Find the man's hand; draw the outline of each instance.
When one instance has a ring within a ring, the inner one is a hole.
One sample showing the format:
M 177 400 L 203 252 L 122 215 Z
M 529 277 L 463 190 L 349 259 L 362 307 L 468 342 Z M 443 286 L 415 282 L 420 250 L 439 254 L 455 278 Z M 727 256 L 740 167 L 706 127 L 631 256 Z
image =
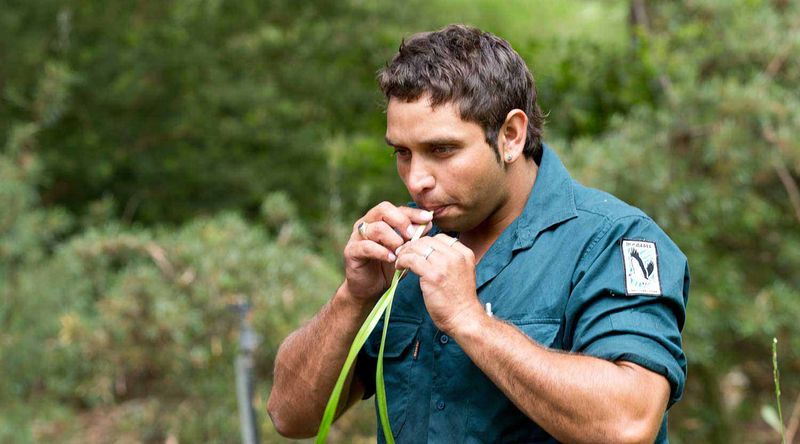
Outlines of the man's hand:
M 431 229 L 432 212 L 406 207 L 398 207 L 388 202 L 383 202 L 370 210 L 354 224 L 351 236 L 344 250 L 345 276 L 345 284 L 349 293 L 360 302 L 365 303 L 375 298 L 390 285 L 394 271 L 395 251 L 412 237 L 413 231 L 412 225 L 426 225 L 425 232 Z
M 483 310 L 477 297 L 475 277 L 475 257 L 472 250 L 462 244 L 456 239 L 444 234 L 439 234 L 433 237 L 421 238 L 402 247 L 399 252 L 396 267 L 409 269 L 420 277 L 420 285 L 427 309 L 433 321 L 440 330 L 449 333 L 460 323 L 472 319 Z

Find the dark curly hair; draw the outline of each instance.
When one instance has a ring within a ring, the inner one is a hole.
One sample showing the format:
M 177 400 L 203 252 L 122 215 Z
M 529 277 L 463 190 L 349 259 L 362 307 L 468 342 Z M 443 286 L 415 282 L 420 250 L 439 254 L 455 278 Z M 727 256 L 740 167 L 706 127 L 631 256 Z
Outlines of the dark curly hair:
M 541 141 L 544 116 L 536 102 L 536 93 L 534 79 L 523 60 L 507 41 L 487 32 L 464 25 L 450 25 L 438 31 L 415 34 L 402 42 L 398 52 L 378 74 L 379 85 L 387 99 L 394 98 L 406 101 L 418 100 L 423 94 L 430 94 L 432 107 L 445 103 L 455 103 L 463 120 L 475 122 L 483 128 L 487 143 L 493 147 L 499 163 L 500 156 L 497 144 L 497 136 L 509 111 L 520 108 L 528 117 L 527 136 L 523 152 L 526 158 L 537 159 L 541 156 Z

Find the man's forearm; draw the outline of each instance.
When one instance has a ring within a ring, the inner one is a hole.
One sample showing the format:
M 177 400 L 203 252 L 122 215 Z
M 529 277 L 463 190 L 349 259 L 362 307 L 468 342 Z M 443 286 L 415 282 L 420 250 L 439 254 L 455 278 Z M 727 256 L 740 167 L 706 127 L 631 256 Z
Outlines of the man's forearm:
M 480 316 L 450 334 L 473 361 L 518 408 L 558 440 L 568 442 L 626 442 L 653 441 L 666 405 L 666 397 L 661 401 L 662 394 L 670 392 L 666 379 L 654 374 L 648 375 L 635 365 L 626 363 L 618 364 L 592 357 L 549 350 L 537 344 L 513 326 L 487 316 Z
M 344 283 L 332 298 L 308 324 L 291 334 L 280 346 L 275 362 L 274 381 L 268 404 L 269 414 L 279 432 L 290 435 L 313 435 L 316 431 L 315 424 L 319 424 L 326 404 L 355 335 L 372 307 L 362 305 L 349 295 Z M 349 391 L 352 373 L 343 390 L 343 402 Z

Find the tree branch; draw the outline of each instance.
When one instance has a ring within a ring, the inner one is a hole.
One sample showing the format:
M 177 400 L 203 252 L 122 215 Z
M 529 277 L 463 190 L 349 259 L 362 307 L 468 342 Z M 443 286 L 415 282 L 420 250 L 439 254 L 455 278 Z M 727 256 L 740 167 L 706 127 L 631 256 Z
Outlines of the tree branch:
M 798 186 L 787 167 L 786 167 L 782 161 L 776 161 L 773 165 L 777 174 L 788 194 L 790 202 L 795 212 L 795 215 L 800 223 L 800 190 Z
M 774 161 L 773 166 L 789 197 L 790 203 L 794 210 L 796 219 L 800 222 L 800 188 L 789 170 L 784 163 L 782 156 L 787 150 L 783 141 L 779 139 L 772 129 L 762 125 L 762 134 L 766 140 L 777 147 L 780 153 L 779 157 Z

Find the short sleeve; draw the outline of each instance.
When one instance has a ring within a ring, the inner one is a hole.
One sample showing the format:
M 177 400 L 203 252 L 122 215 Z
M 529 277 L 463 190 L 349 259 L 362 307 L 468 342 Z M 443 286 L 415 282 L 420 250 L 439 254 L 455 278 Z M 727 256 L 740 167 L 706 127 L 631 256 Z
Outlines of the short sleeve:
M 681 398 L 686 380 L 686 358 L 682 348 L 681 332 L 684 326 L 689 284 L 688 260 L 671 239 L 649 218 L 641 216 L 630 216 L 613 221 L 609 221 L 595 237 L 581 259 L 573 279 L 571 293 L 566 309 L 565 341 L 571 351 L 593 356 L 612 361 L 629 361 L 662 375 L 668 380 L 671 388 L 669 407 Z

